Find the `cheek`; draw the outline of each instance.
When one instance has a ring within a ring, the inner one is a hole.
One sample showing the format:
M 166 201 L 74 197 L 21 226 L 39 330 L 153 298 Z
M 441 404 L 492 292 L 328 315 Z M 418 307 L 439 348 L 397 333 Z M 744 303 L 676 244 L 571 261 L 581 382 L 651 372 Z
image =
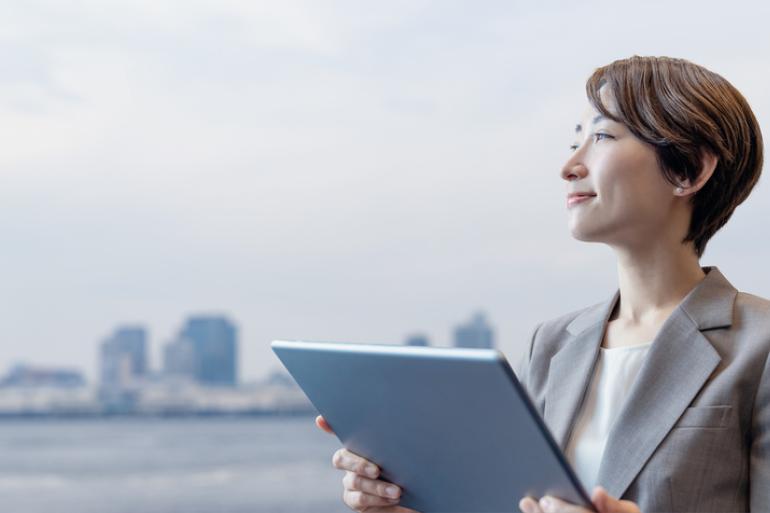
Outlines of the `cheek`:
M 653 157 L 652 162 L 646 155 L 632 154 L 618 152 L 595 162 L 591 171 L 594 185 L 599 196 L 595 205 L 587 205 L 585 209 L 573 211 L 570 216 L 570 224 L 573 234 L 576 238 L 588 240 L 611 237 L 611 233 L 630 230 L 657 231 L 667 222 L 671 200 L 668 186 Z
M 661 189 L 651 181 L 637 178 L 633 178 L 623 181 L 618 181 L 611 184 L 603 202 L 607 209 L 607 214 L 618 221 L 658 225 L 666 217 L 668 200 Z
M 607 201 L 619 206 L 637 206 L 645 210 L 653 208 L 670 199 L 672 188 L 665 179 L 657 164 L 654 153 L 646 152 L 623 151 L 619 148 L 618 152 L 611 154 L 597 163 L 595 179 L 601 192 Z

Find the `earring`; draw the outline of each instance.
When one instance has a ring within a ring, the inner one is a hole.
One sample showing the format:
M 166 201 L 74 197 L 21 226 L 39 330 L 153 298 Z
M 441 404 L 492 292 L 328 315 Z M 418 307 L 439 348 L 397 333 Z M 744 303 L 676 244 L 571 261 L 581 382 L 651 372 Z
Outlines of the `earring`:
M 681 195 L 683 192 L 683 188 L 681 187 L 677 187 L 675 190 L 676 194 L 677 194 Z

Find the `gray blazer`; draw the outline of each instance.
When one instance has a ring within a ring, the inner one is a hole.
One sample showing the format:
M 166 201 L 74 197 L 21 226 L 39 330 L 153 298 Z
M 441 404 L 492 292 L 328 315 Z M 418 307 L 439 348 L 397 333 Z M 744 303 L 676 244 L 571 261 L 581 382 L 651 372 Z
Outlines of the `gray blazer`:
M 709 267 L 705 278 L 686 296 L 659 330 L 608 438 L 597 480 L 612 496 L 635 501 L 643 512 L 770 512 L 770 301 L 737 291 L 715 267 Z M 534 329 L 529 350 L 516 372 L 563 450 L 566 446 L 590 381 L 608 320 L 620 294 L 616 292 L 610 300 L 543 323 Z

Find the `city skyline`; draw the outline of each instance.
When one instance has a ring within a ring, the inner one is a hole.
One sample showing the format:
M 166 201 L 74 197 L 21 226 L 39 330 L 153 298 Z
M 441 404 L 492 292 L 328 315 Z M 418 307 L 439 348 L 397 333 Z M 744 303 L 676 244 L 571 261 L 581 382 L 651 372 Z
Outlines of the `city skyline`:
M 238 373 L 240 349 L 237 322 L 228 316 L 204 315 L 190 315 L 183 319 L 176 335 L 163 344 L 163 363 L 155 367 L 150 364 L 148 355 L 152 347 L 146 327 L 138 323 L 117 325 L 95 345 L 99 365 L 98 380 L 92 383 L 85 380 L 80 370 L 61 367 L 44 367 L 26 364 L 16 365 L 0 378 L 0 418 L 98 417 L 120 415 L 143 416 L 259 415 L 311 413 L 315 410 L 283 366 L 258 382 L 240 382 Z M 495 348 L 495 332 L 484 312 L 476 310 L 469 319 L 455 324 L 452 345 L 459 348 Z M 404 346 L 433 346 L 425 333 L 412 332 L 403 341 Z
M 162 361 L 154 366 L 150 362 L 148 356 L 154 346 L 148 338 L 147 328 L 140 324 L 120 324 L 99 345 L 99 383 L 100 389 L 119 393 L 150 376 L 161 376 L 190 380 L 203 386 L 236 386 L 238 382 L 238 328 L 227 315 L 193 314 L 186 317 L 176 335 L 162 345 Z
M 212 381 L 195 373 L 192 354 L 179 355 L 179 343 L 189 342 L 191 325 L 203 321 L 223 321 L 237 331 L 237 327 L 231 316 L 222 314 L 187 314 L 175 335 L 161 342 L 156 338 L 154 343 L 148 328 L 141 322 L 117 323 L 110 334 L 103 337 L 95 345 L 97 356 L 97 368 L 92 379 L 84 379 L 89 375 L 84 369 L 59 365 L 41 365 L 37 362 L 17 360 L 6 369 L 0 369 L 0 380 L 5 377 L 12 381 L 15 372 L 26 371 L 74 372 L 83 377 L 83 384 L 119 386 L 122 380 L 161 375 L 195 379 L 202 384 L 217 384 L 216 380 Z M 456 321 L 451 330 L 451 341 L 443 346 L 495 348 L 493 328 L 487 324 L 486 314 L 477 308 L 469 321 Z M 436 346 L 425 332 L 412 331 L 399 340 L 386 343 L 394 344 Z M 277 365 L 266 373 L 255 380 L 275 379 L 275 375 L 286 375 L 285 370 L 276 359 Z M 240 365 L 237 347 L 237 335 L 235 339 L 234 374 L 232 380 L 225 379 L 225 384 L 237 384 Z M 120 369 L 120 358 L 116 358 L 109 352 L 130 354 L 130 369 Z M 190 359 L 180 367 L 178 358 Z M 156 358 L 150 357 L 155 352 Z M 129 374 L 120 376 L 121 372 Z
M 81 368 L 95 380 L 94 343 L 120 322 L 142 321 L 152 338 L 151 362 L 160 362 L 160 344 L 176 335 L 179 319 L 188 312 L 224 312 L 239 320 L 243 380 L 254 380 L 278 367 L 268 346 L 274 338 L 398 343 L 412 330 L 424 331 L 435 345 L 451 345 L 454 322 L 481 306 L 495 322 L 497 346 L 515 362 L 536 323 L 611 298 L 617 283 L 614 255 L 607 247 L 572 240 L 567 227 L 564 184 L 559 175 L 585 104 L 584 81 L 596 67 L 633 54 L 682 56 L 722 74 L 746 96 L 767 136 L 770 132 L 770 76 L 766 68 L 770 39 L 765 36 L 770 4 L 758 3 L 726 10 L 714 2 L 649 2 L 629 19 L 621 4 L 485 2 L 470 9 L 467 2 L 422 0 L 379 3 L 290 1 L 282 2 L 203 1 L 187 3 L 118 0 L 99 10 L 92 2 L 45 0 L 4 4 L 0 25 L 2 38 L 0 90 L 1 135 L 0 233 L 3 241 L 0 370 L 20 361 Z M 770 184 L 766 175 L 707 248 L 702 265 L 716 265 L 739 290 L 769 297 L 770 277 L 761 273 L 770 250 L 762 222 L 770 216 Z

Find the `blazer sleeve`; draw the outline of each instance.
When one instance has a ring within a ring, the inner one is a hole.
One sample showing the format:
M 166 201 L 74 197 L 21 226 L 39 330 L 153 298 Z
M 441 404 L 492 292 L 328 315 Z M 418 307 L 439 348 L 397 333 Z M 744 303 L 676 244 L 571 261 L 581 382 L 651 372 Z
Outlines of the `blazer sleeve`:
M 752 437 L 749 467 L 749 501 L 751 511 L 762 512 L 770 511 L 770 355 L 766 360 L 755 398 L 752 420 Z
M 525 354 L 520 358 L 514 369 L 514 373 L 519 381 L 530 394 L 531 394 L 529 387 L 529 379 L 530 365 L 532 357 L 535 340 L 542 323 L 538 323 L 531 332 L 531 333 Z

